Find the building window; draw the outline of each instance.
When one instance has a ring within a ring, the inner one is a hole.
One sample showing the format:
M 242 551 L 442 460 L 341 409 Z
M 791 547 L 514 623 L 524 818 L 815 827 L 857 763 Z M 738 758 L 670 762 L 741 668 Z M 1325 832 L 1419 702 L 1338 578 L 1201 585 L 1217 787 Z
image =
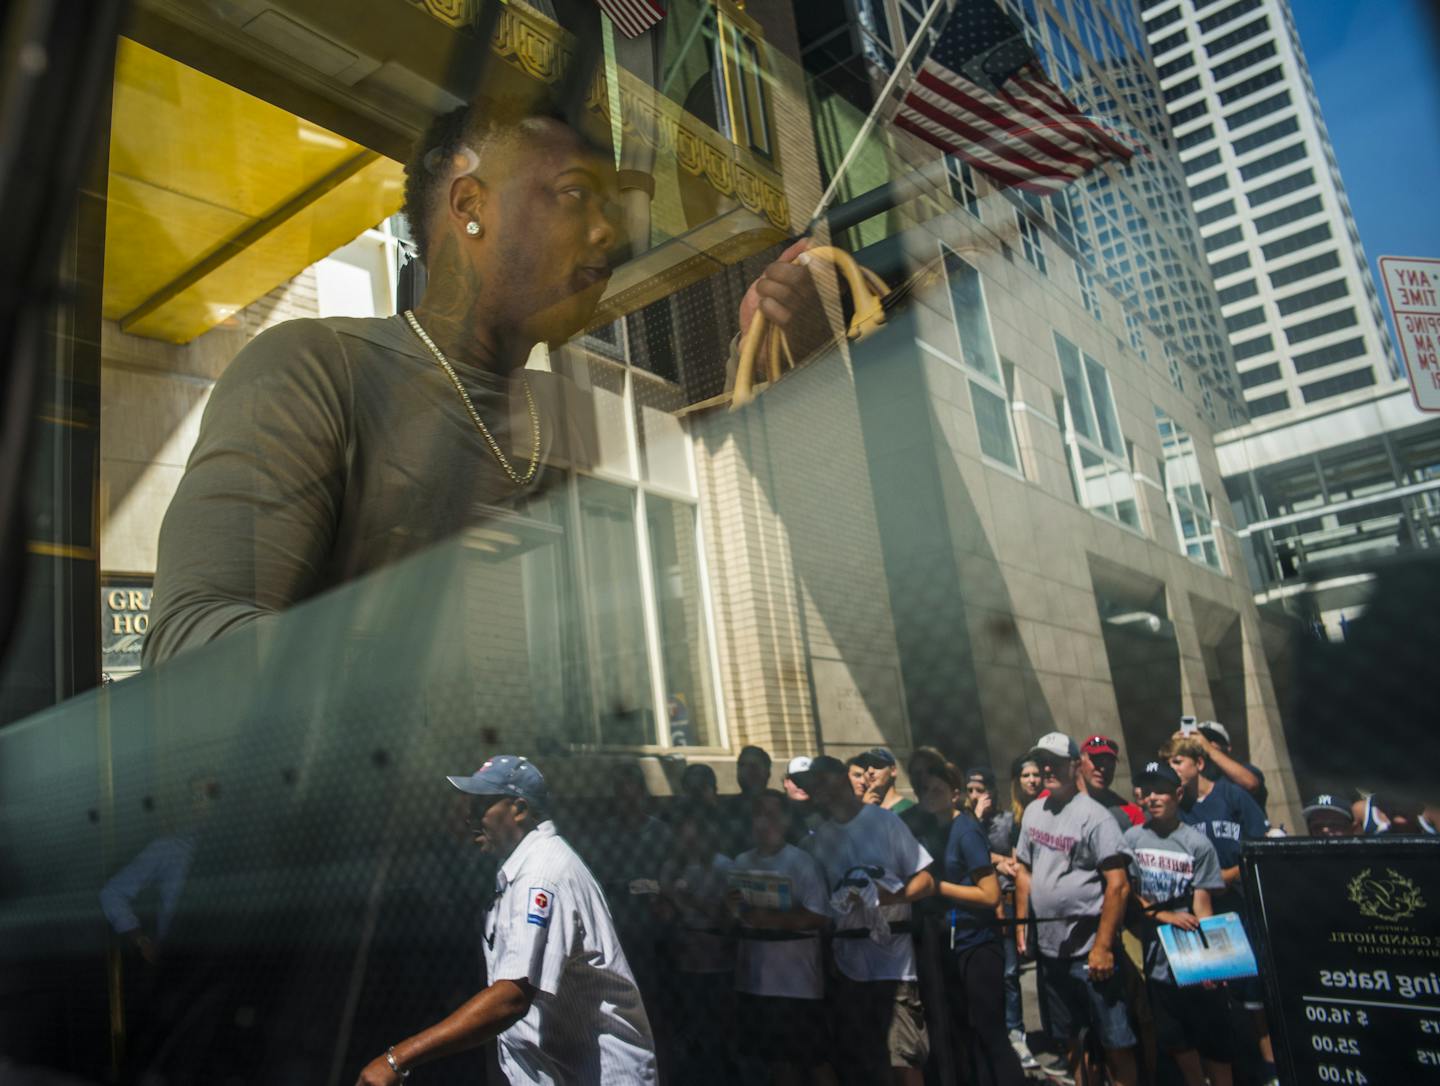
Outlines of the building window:
M 1228 199 L 1196 213 L 1196 222 L 1202 227 L 1215 223 L 1234 214 L 1236 210 L 1234 200 Z
M 1211 263 L 1210 267 L 1213 278 L 1217 280 L 1234 273 L 1251 267 L 1251 257 L 1249 251 L 1239 253 L 1233 256 Z
M 1343 393 L 1375 385 L 1375 375 L 1373 369 L 1367 367 L 1351 371 L 1302 386 L 1302 395 L 1306 403 L 1343 394 Z
M 1262 252 L 1267 261 L 1329 240 L 1332 236 L 1329 224 L 1322 223 L 1316 226 L 1308 228 L 1266 244 L 1262 245 Z
M 1139 530 L 1140 522 L 1134 482 L 1124 439 L 1120 429 L 1108 375 L 1103 366 L 1064 337 L 1055 332 L 1055 340 L 1062 376 L 1066 425 L 1066 450 L 1076 494 L 1086 508 Z
M 1180 548 L 1187 556 L 1218 571 L 1223 570 L 1215 535 L 1211 497 L 1204 486 L 1193 440 L 1180 425 L 1157 408 L 1155 412 L 1162 449 L 1162 476 Z
M 1240 166 L 1239 172 L 1243 180 L 1248 181 L 1304 158 L 1306 153 L 1304 142 L 1293 145 Z
M 1204 46 L 1207 56 L 1214 56 L 1265 32 L 1269 28 L 1268 17 L 1263 16 L 1239 28 L 1205 42 Z
M 684 401 L 679 388 L 626 363 L 625 332 L 618 324 L 589 335 L 551 356 L 552 365 L 589 393 L 594 403 L 597 454 L 594 475 L 571 471 L 567 486 L 555 488 L 527 505 L 525 514 L 554 528 L 555 541 L 525 553 L 523 571 L 532 659 L 557 661 L 558 666 L 530 675 L 537 716 L 562 722 L 561 739 L 582 746 L 723 745 L 716 693 L 716 676 L 689 439 L 675 411 Z
M 1143 361 L 1148 361 L 1148 356 L 1144 343 L 1142 322 L 1137 317 L 1127 311 L 1124 316 L 1129 342 L 1131 347 Z
M 1273 337 L 1267 333 L 1259 337 L 1239 343 L 1233 345 L 1234 357 L 1238 362 L 1267 352 L 1273 349 Z
M 1300 172 L 1256 188 L 1247 192 L 1246 199 L 1252 208 L 1315 184 L 1313 171 L 1307 168 Z
M 957 156 L 946 154 L 945 159 L 951 194 L 957 202 L 974 216 L 980 218 L 980 197 L 978 184 L 971 166 L 963 159 Z
M 1222 306 L 1228 305 L 1255 296 L 1258 292 L 1258 286 L 1255 279 L 1247 279 L 1218 291 L 1217 296 Z
M 1291 99 L 1288 91 L 1283 91 L 1277 94 L 1235 112 L 1225 115 L 1224 120 L 1228 128 L 1235 129 L 1291 105 Z
M 1266 42 L 1227 61 L 1215 65 L 1211 70 L 1212 78 L 1218 83 L 1276 55 L 1276 48 L 1273 42 Z
M 1197 173 L 1221 163 L 1221 156 L 1219 150 L 1211 150 L 1191 159 L 1182 161 L 1182 169 L 1187 176 Z
M 1200 20 L 1198 26 L 1201 33 L 1206 34 L 1215 29 L 1261 7 L 1263 0 L 1235 0 L 1237 1 Z
M 1079 260 L 1075 260 L 1074 265 L 1081 303 L 1088 313 L 1098 322 L 1103 322 L 1103 312 L 1101 306 L 1099 292 L 1094 281 L 1094 277 Z
M 1354 306 L 1340 311 L 1326 315 L 1285 328 L 1284 333 L 1288 343 L 1293 344 L 1312 339 L 1325 334 L 1356 325 L 1358 321 Z
M 1249 416 L 1253 419 L 1284 410 L 1289 407 L 1288 395 L 1284 391 L 1247 401 L 1246 406 Z
M 1321 212 L 1322 202 L 1320 196 L 1312 196 L 1265 215 L 1259 216 L 1255 219 L 1256 232 L 1261 234 Z
M 1021 210 L 1017 208 L 1015 213 L 1022 250 L 1025 260 L 1043 274 L 1048 274 L 1046 256 L 1043 244 L 1043 237 L 1039 226 L 1034 222 Z
M 1281 370 L 1279 362 L 1272 362 L 1240 373 L 1240 382 L 1243 389 L 1249 389 L 1281 379 Z
M 1233 85 L 1218 93 L 1218 99 L 1222 105 L 1228 105 L 1266 87 L 1282 81 L 1284 77 L 1283 70 L 1279 65 Z
M 1276 307 L 1281 316 L 1286 316 L 1331 301 L 1344 297 L 1349 293 L 1348 284 L 1342 279 L 1333 281 L 1277 300 Z
M 1011 419 L 1010 396 L 994 345 L 985 304 L 982 282 L 979 272 L 942 243 L 941 250 L 946 272 L 953 319 L 959 339 L 962 359 L 968 373 L 972 407 L 982 454 L 1016 471 L 1021 470 Z
M 1333 251 L 1268 272 L 1272 287 L 1277 289 L 1300 281 L 1313 276 L 1340 267 L 1339 252 Z
M 1365 341 L 1363 337 L 1355 337 L 1328 346 L 1293 355 L 1290 360 L 1296 372 L 1301 373 L 1357 357 L 1365 353 Z
M 1232 153 L 1239 157 L 1299 131 L 1297 118 L 1290 117 L 1260 129 L 1251 134 L 1232 141 Z
M 1235 226 L 1217 232 L 1213 234 L 1203 236 L 1202 241 L 1203 248 L 1208 252 L 1239 242 L 1243 239 L 1243 232 L 1241 227 Z

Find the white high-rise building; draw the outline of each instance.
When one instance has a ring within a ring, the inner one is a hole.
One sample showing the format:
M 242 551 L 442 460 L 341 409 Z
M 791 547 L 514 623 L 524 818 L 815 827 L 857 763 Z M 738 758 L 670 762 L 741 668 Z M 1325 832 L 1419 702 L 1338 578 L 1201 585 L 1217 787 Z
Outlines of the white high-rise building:
M 1292 411 L 1360 389 L 1391 383 L 1400 371 L 1289 8 L 1285 0 L 1157 0 L 1145 8 L 1145 24 L 1219 297 L 1251 419 Z
M 1145 26 L 1242 387 L 1250 422 L 1216 435 L 1216 451 L 1261 614 L 1286 615 L 1336 636 L 1365 608 L 1376 563 L 1440 545 L 1440 418 L 1417 411 L 1399 366 L 1287 0 L 1143 0 Z

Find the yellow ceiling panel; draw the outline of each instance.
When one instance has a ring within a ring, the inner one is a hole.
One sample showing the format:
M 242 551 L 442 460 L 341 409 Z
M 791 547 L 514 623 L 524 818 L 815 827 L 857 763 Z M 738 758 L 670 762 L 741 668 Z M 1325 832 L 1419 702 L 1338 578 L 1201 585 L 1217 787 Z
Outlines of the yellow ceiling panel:
M 308 207 L 282 219 L 253 240 L 227 248 L 223 262 L 149 312 L 141 311 L 122 323 L 123 331 L 182 344 L 203 333 L 311 264 L 349 242 L 366 228 L 396 212 L 403 198 L 403 172 L 398 163 L 373 155 L 367 164 Z
M 172 192 L 148 183 L 114 175 L 109 180 L 106 227 L 106 260 L 103 309 L 105 318 L 118 321 L 142 305 L 158 287 L 177 279 L 195 263 L 195 254 L 214 250 L 241 231 L 252 221 L 237 211 Z
M 122 38 L 117 56 L 110 150 L 104 312 L 130 333 L 186 343 L 399 209 L 404 191 L 400 164 L 148 48 Z

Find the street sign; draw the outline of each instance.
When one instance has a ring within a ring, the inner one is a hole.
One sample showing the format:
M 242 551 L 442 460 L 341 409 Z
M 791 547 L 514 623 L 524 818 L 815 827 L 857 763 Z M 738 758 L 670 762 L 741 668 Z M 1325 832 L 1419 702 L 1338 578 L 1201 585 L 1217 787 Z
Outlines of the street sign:
M 1397 331 L 1397 338 L 1404 356 L 1416 405 L 1423 411 L 1440 412 L 1440 259 L 1384 256 L 1378 262 Z
M 1281 1082 L 1295 1086 L 1385 1086 L 1440 1082 L 1440 838 L 1394 836 L 1246 841 L 1240 862 L 1250 930 L 1266 992 L 1266 1009 Z

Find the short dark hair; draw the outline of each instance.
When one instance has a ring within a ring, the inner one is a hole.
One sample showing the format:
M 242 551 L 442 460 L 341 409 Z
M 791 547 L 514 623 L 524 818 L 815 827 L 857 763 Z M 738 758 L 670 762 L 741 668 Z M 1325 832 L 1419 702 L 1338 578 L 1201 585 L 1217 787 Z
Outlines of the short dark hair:
M 737 762 L 749 755 L 758 755 L 764 762 L 767 768 L 772 766 L 772 760 L 770 754 L 764 749 L 756 745 L 745 745 L 740 750 L 737 757 Z
M 569 126 L 569 121 L 557 102 L 546 94 L 538 97 L 493 98 L 475 101 L 437 116 L 415 144 L 405 170 L 404 200 L 402 210 L 422 260 L 428 260 L 431 245 L 430 224 L 438 201 L 457 174 L 455 169 L 467 150 L 475 157 L 500 137 L 514 132 L 530 120 L 552 120 Z
M 703 763 L 695 763 L 687 766 L 682 773 L 680 781 L 682 789 L 686 788 L 693 781 L 706 784 L 718 790 L 718 780 L 713 768 Z

